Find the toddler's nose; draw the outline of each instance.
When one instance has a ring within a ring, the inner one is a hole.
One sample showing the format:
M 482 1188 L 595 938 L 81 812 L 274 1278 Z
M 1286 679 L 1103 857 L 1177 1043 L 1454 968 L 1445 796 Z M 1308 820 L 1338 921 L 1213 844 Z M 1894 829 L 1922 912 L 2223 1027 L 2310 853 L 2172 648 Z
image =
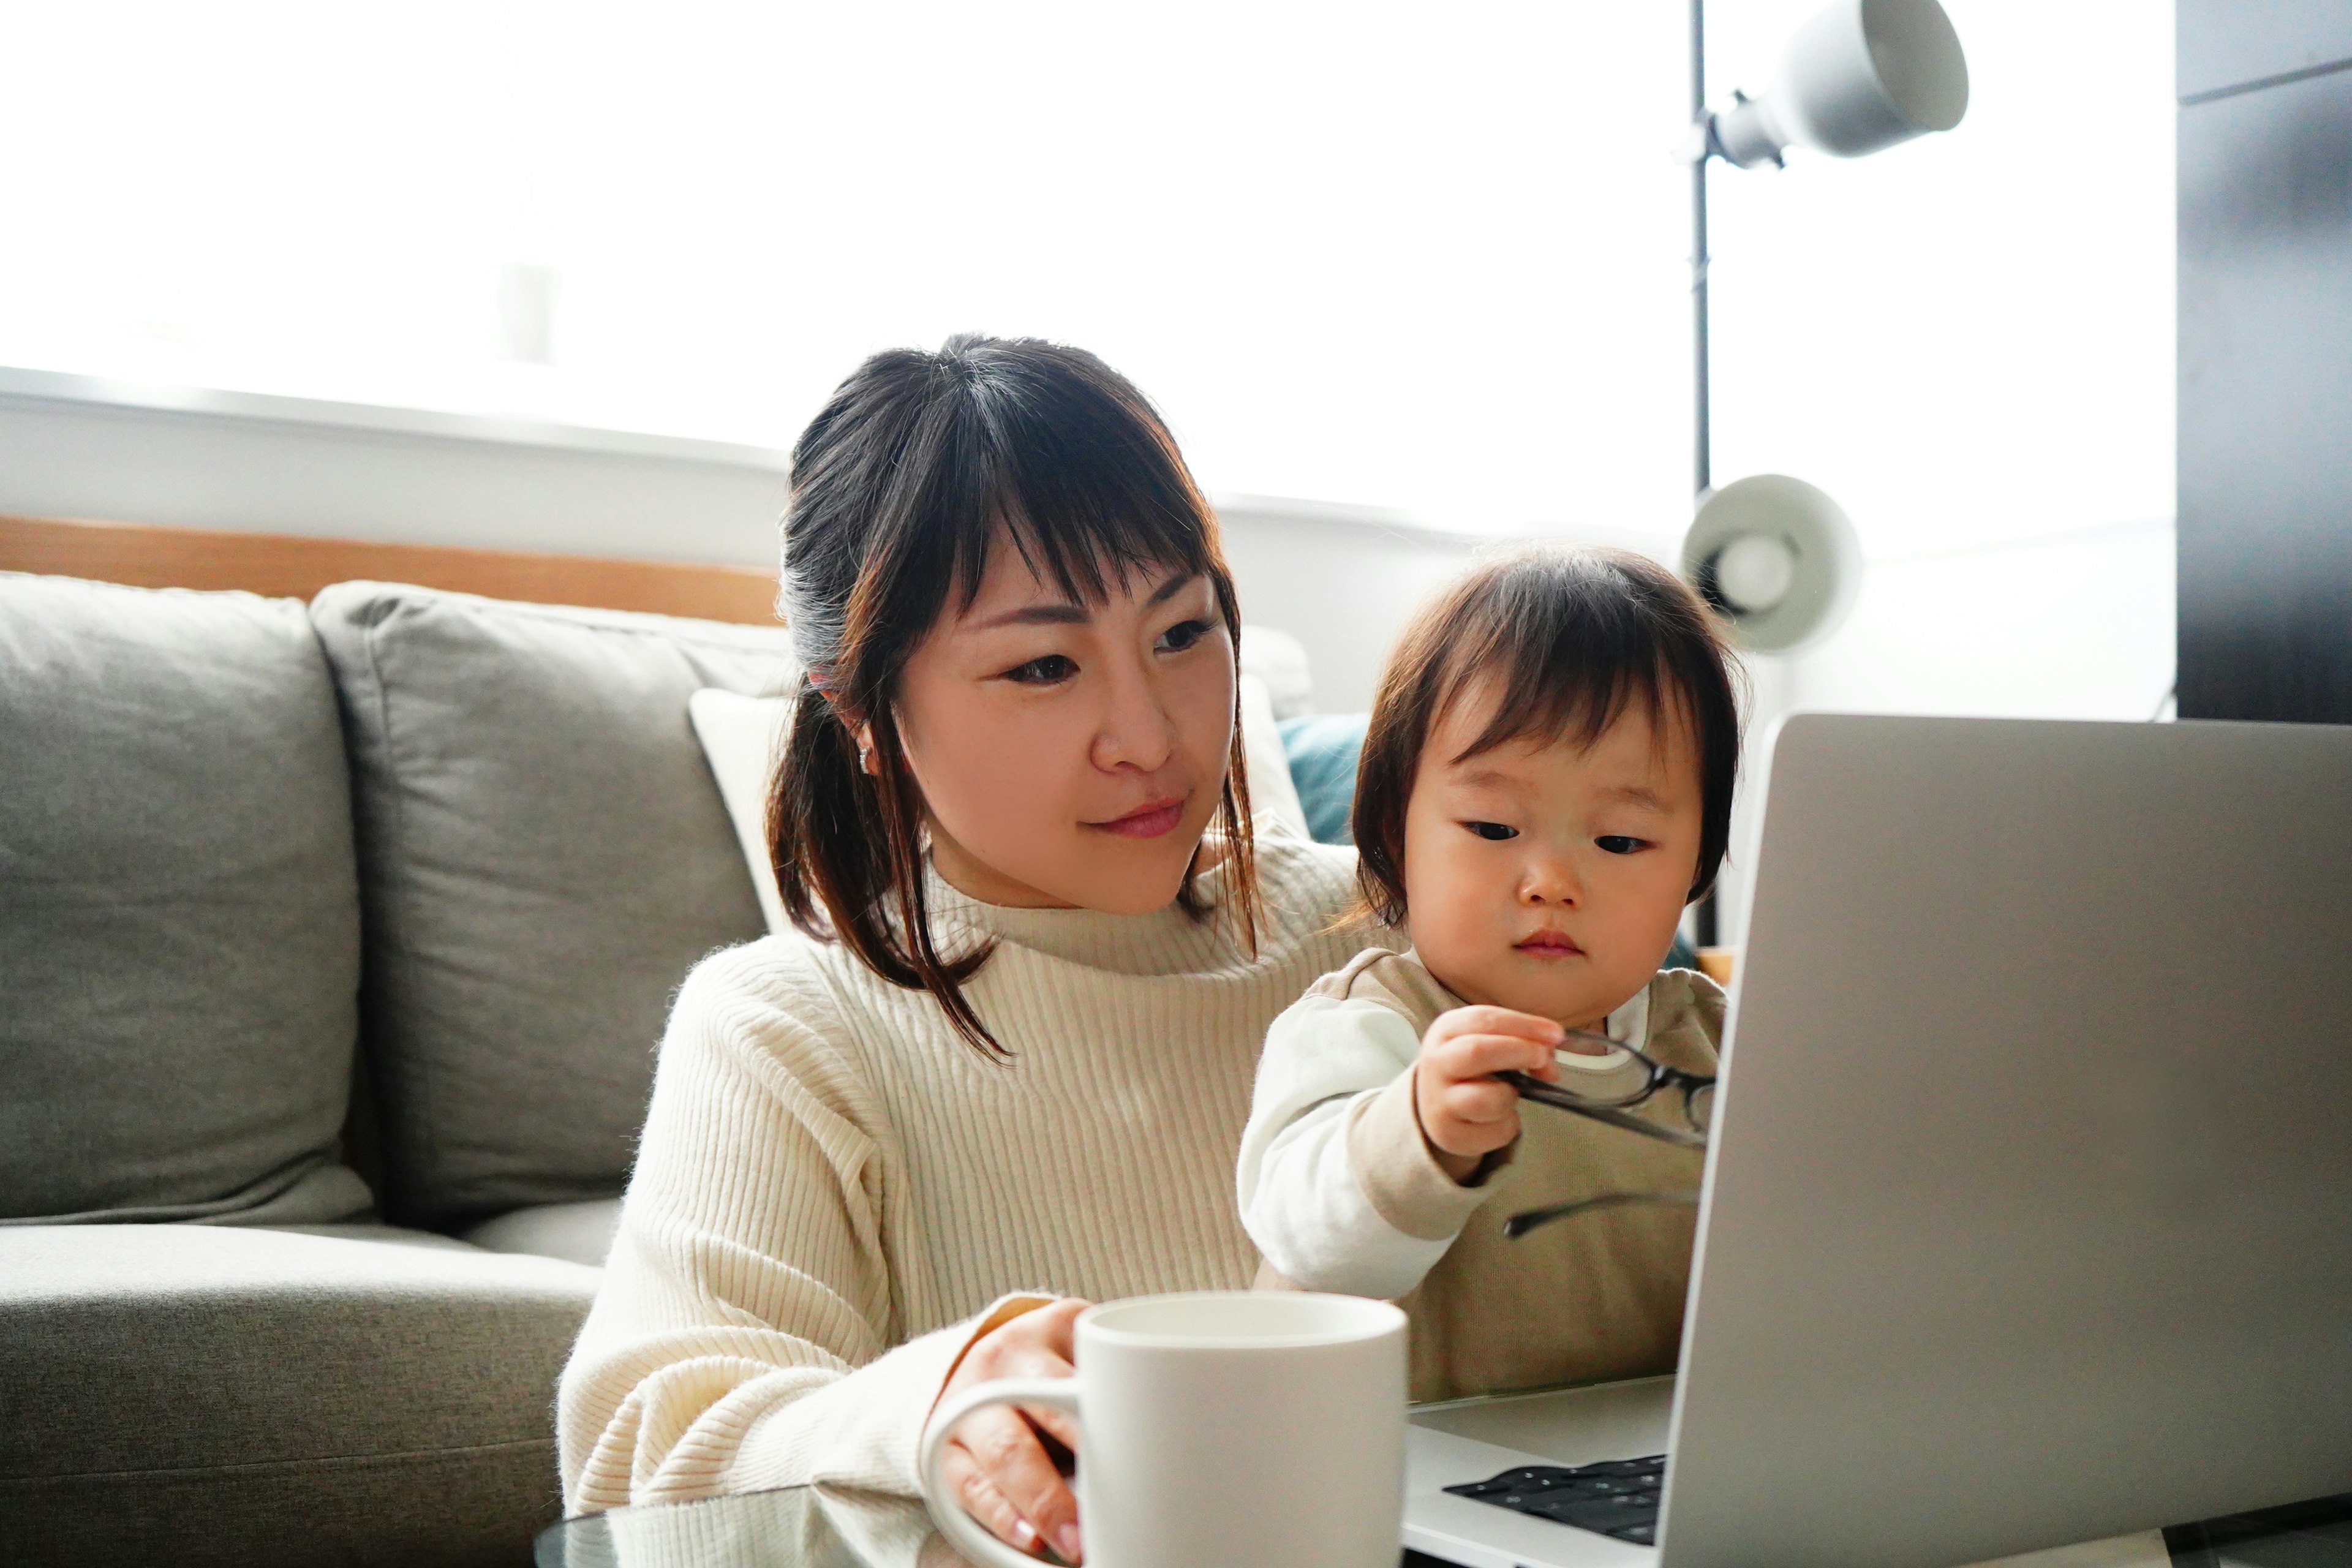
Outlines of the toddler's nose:
M 1547 859 L 1535 862 L 1529 866 L 1521 882 L 1520 896 L 1523 902 L 1532 907 L 1573 907 L 1580 900 L 1581 889 L 1571 868 L 1565 865 Z

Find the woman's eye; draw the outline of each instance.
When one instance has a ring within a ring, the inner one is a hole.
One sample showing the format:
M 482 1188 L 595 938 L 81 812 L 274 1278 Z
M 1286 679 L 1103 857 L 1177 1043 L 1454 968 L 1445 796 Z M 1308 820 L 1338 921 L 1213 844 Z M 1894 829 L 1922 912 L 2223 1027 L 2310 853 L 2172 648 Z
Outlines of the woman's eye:
M 1643 847 L 1643 841 L 1633 837 L 1621 835 L 1609 835 L 1596 837 L 1595 845 L 1606 853 L 1613 855 L 1629 855 L 1637 851 Z
M 1213 630 L 1213 623 L 1195 619 L 1178 623 L 1163 633 L 1160 640 L 1160 650 L 1167 652 L 1181 652 L 1194 646 Z
M 1518 829 L 1499 823 L 1478 821 L 1470 821 L 1464 824 L 1466 828 L 1479 837 L 1492 841 L 1504 841 L 1518 837 Z
M 1042 686 L 1055 684 L 1067 679 L 1077 672 L 1077 667 L 1073 659 L 1065 655 L 1054 654 L 1030 660 L 1005 672 L 1003 678 L 1019 684 Z

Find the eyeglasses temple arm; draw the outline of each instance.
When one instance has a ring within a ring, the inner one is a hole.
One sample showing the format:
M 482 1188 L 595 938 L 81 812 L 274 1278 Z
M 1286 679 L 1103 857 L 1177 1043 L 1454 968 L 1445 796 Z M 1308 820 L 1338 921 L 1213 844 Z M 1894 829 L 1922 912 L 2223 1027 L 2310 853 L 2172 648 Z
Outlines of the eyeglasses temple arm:
M 1507 1238 L 1517 1239 L 1539 1226 L 1580 1214 L 1643 1204 L 1696 1206 L 1699 1194 L 1693 1193 L 1625 1193 L 1609 1194 L 1591 1198 L 1515 1214 L 1507 1220 L 1502 1230 Z
M 1521 1097 L 1653 1139 L 1688 1149 L 1706 1149 L 1707 1142 L 1706 1135 L 1658 1124 L 1615 1108 L 1593 1105 L 1566 1091 L 1520 1072 L 1507 1069 L 1495 1076 L 1512 1085 Z

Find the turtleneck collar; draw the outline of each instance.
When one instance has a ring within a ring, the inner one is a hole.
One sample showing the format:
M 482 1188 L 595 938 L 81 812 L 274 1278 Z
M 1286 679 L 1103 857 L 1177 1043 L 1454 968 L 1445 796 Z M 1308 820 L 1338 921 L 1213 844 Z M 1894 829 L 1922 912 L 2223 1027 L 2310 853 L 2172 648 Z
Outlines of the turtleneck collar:
M 1000 943 L 1088 968 L 1137 976 L 1200 973 L 1248 961 L 1218 908 L 1225 898 L 1228 862 L 1223 862 L 1195 878 L 1196 891 L 1213 910 L 1198 920 L 1175 901 L 1146 914 L 1122 915 L 1085 909 L 1039 909 L 987 904 L 969 897 L 948 884 L 926 861 L 926 898 L 942 952 L 957 952 L 956 933 L 983 934 Z

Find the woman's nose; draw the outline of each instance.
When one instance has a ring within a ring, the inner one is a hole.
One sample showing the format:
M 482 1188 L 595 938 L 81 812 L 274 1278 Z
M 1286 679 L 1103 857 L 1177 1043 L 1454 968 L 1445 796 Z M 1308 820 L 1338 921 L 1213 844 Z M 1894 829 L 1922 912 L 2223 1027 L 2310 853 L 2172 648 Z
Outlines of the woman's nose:
M 1111 681 L 1109 699 L 1092 747 L 1094 764 L 1108 772 L 1129 766 L 1148 774 L 1167 763 L 1176 749 L 1177 730 L 1150 679 L 1140 670 L 1117 674 Z

